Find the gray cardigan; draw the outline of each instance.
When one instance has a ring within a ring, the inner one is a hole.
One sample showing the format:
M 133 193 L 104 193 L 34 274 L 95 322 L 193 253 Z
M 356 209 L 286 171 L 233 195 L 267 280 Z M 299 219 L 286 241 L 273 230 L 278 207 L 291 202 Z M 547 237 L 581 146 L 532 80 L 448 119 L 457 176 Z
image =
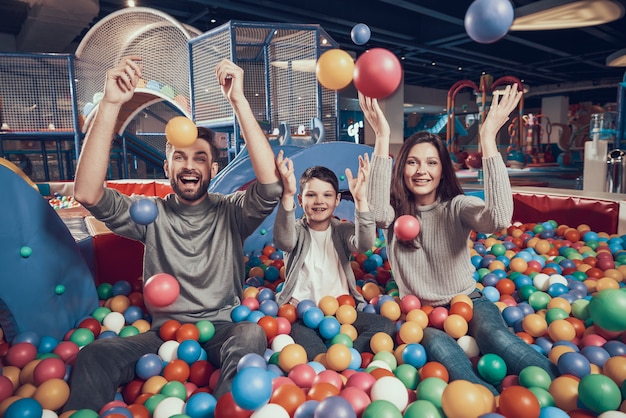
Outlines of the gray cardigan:
M 304 219 L 295 220 L 295 208 L 288 211 L 284 209 L 282 204 L 279 203 L 274 225 L 274 242 L 276 246 L 285 252 L 285 282 L 282 290 L 277 296 L 277 303 L 281 305 L 286 303 L 290 300 L 294 290 L 295 284 L 307 253 L 310 249 L 311 239 L 308 226 Z M 340 262 L 346 276 L 350 292 L 357 303 L 357 308 L 362 309 L 366 303 L 362 296 L 357 290 L 355 277 L 350 262 L 352 252 L 364 252 L 369 250 L 373 247 L 376 237 L 376 229 L 373 212 L 355 212 L 355 223 L 341 221 L 335 218 L 331 219 L 332 239 Z

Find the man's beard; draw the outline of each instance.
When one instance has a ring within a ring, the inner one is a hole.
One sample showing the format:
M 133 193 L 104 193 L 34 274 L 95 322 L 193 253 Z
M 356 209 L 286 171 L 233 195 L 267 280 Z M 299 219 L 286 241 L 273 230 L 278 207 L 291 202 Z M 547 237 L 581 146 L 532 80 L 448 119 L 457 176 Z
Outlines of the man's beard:
M 202 177 L 200 181 L 200 186 L 192 190 L 183 190 L 180 186 L 180 184 L 185 185 L 179 179 L 179 177 L 184 175 L 184 173 L 180 174 L 181 175 L 170 179 L 170 184 L 174 192 L 179 198 L 189 202 L 194 202 L 200 199 L 208 192 L 208 188 L 210 183 L 210 176 L 207 181 Z

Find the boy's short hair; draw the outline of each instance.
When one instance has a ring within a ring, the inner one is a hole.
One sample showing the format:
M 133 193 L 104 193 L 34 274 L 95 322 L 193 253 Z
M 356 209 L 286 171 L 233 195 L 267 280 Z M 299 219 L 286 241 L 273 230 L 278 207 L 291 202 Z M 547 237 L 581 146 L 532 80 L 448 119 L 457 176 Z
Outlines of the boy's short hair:
M 300 190 L 302 191 L 308 182 L 313 179 L 317 179 L 331 184 L 336 193 L 339 193 L 339 184 L 338 179 L 334 172 L 326 167 L 322 166 L 313 166 L 306 169 L 303 173 L 300 178 Z
M 215 162 L 215 161 L 219 156 L 219 151 L 215 143 L 215 132 L 209 128 L 203 127 L 197 127 L 198 134 L 197 138 L 205 140 L 209 144 L 210 148 L 211 156 L 211 161 Z M 166 159 L 170 157 L 173 151 L 173 146 L 166 140 L 166 146 L 165 150 L 166 154 Z

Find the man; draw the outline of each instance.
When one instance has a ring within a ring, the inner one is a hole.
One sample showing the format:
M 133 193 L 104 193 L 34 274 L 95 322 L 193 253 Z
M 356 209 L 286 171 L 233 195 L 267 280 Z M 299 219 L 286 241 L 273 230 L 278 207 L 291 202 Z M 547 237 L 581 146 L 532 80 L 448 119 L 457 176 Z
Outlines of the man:
M 94 121 L 87 135 L 77 168 L 74 195 L 95 217 L 103 221 L 115 233 L 145 243 L 144 280 L 159 272 L 175 276 L 180 285 L 180 294 L 172 305 L 161 307 L 145 304 L 152 317 L 152 329 L 145 333 L 130 337 L 97 340 L 81 349 L 74 366 L 70 383 L 71 394 L 64 410 L 91 409 L 97 411 L 114 397 L 118 387 L 135 378 L 135 364 L 142 355 L 157 352 L 162 342 L 157 329 L 167 320 L 172 319 L 185 323 L 209 320 L 215 325 L 215 334 L 204 346 L 211 362 L 222 370 L 213 395 L 218 399 L 229 390 L 239 359 L 251 351 L 262 355 L 267 347 L 265 332 L 255 323 L 231 323 L 230 311 L 240 303 L 245 275 L 243 242 L 273 210 L 283 192 L 274 160 L 273 151 L 257 122 L 243 93 L 243 70 L 226 59 L 217 64 L 215 74 L 224 95 L 230 103 L 237 117 L 257 180 L 244 191 L 226 195 L 207 192 L 210 179 L 217 174 L 217 152 L 211 130 L 200 128 L 198 138 L 191 146 L 179 147 L 167 143 L 164 169 L 174 192 L 163 199 L 155 198 L 159 216 L 150 224 L 140 225 L 133 222 L 128 211 L 135 198 L 104 187 L 114 126 L 122 105 L 131 99 L 141 75 L 141 57 L 133 56 L 122 59 L 118 65 L 107 72 L 104 94 Z

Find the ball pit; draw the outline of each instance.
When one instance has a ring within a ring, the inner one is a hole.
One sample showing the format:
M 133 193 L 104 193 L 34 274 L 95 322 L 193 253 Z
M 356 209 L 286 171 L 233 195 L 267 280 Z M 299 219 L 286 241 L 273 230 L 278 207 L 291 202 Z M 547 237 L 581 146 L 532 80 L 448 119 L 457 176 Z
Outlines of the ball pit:
M 398 336 L 376 335 L 370 340 L 371 352 L 360 353 L 350 345 L 359 332 L 351 325 L 357 317 L 353 297 L 324 297 L 317 305 L 311 301 L 278 307 L 274 300 L 275 289 L 283 281 L 282 277 L 262 277 L 245 287 L 246 297 L 233 313 L 233 321 L 255 321 L 262 325 L 269 339 L 266 356 L 250 355 L 242 358 L 232 392 L 217 401 L 211 394 L 220 372 L 207 359 L 201 344 L 211 339 L 215 330 L 209 320 L 190 325 L 168 320 L 159 331 L 165 342 L 158 351 L 137 361 L 136 378 L 120 389 L 121 398 L 108 403 L 106 416 L 169 416 L 177 414 L 227 416 L 290 416 L 294 417 L 333 416 L 420 417 L 428 411 L 443 411 L 454 416 L 578 416 L 594 416 L 623 413 L 626 352 L 623 321 L 626 316 L 624 283 L 626 255 L 623 237 L 589 230 L 585 225 L 574 227 L 547 222 L 516 224 L 493 235 L 473 234 L 469 243 L 472 261 L 477 268 L 477 287 L 490 290 L 509 328 L 556 364 L 561 374 L 553 380 L 539 367 L 527 367 L 518 376 L 510 374 L 498 356 L 480 353 L 475 342 L 465 329 L 472 316 L 472 300 L 459 294 L 447 308 L 423 306 L 416 296 L 398 297 L 382 242 L 366 254 L 355 254 L 352 268 L 362 270 L 357 283 L 368 303 L 366 310 L 385 315 L 397 322 Z M 21 416 L 47 410 L 60 411 L 69 396 L 68 376 L 78 350 L 98 338 L 122 338 L 130 327 L 144 333 L 149 320 L 143 309 L 143 295 L 131 298 L 132 286 L 124 281 L 97 287 L 102 306 L 75 325 L 61 341 L 24 333 L 9 341 L 0 341 L 2 368 L 0 379 L 0 415 Z M 501 391 L 498 401 L 481 386 L 464 381 L 451 381 L 444 366 L 430 360 L 420 341 L 426 325 L 436 326 L 454 337 L 476 366 L 476 371 Z M 301 317 L 327 341 L 329 350 L 314 361 L 307 361 L 305 350 L 288 335 L 291 323 Z M 249 273 L 259 273 L 283 256 L 274 247 L 269 253 L 248 259 Z M 81 411 L 74 416 L 97 416 L 97 411 Z

